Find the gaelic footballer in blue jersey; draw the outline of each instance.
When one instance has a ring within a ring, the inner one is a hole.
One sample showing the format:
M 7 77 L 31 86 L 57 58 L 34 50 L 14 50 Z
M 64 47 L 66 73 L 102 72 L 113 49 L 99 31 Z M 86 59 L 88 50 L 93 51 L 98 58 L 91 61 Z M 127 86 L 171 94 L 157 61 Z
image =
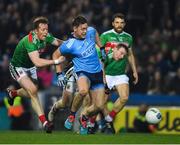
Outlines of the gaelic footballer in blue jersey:
M 103 76 L 102 67 L 100 62 L 98 56 L 95 45 L 97 44 L 100 47 L 102 47 L 100 40 L 99 35 L 95 28 L 91 27 L 88 26 L 87 21 L 84 17 L 80 16 L 79 16 L 74 19 L 72 24 L 73 28 L 73 37 L 68 39 L 68 40 L 63 42 L 59 49 L 54 52 L 53 56 L 59 57 L 60 55 L 67 56 L 72 56 L 72 60 L 74 65 L 74 70 L 78 77 L 77 83 L 78 89 L 78 94 L 77 92 L 78 97 L 83 98 L 89 94 L 92 102 L 92 104 L 81 112 L 80 123 L 81 124 L 80 131 L 81 134 L 87 134 L 87 121 L 89 116 L 103 109 L 105 103 L 104 94 L 104 89 Z M 60 64 L 60 67 L 58 67 L 57 72 L 63 74 L 62 66 Z M 62 76 L 62 82 L 63 80 L 63 75 Z

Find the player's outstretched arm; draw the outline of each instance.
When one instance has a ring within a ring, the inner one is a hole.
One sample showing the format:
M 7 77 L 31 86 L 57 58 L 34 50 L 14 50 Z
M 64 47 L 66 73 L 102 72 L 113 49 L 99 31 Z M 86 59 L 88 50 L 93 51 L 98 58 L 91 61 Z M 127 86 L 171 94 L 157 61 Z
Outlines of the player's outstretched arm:
M 57 50 L 55 50 L 52 56 L 52 57 L 54 60 L 59 58 L 60 57 L 65 57 L 63 56 L 62 56 L 58 48 Z M 56 73 L 59 73 L 63 71 L 62 65 L 58 65 L 54 66 L 56 67 Z
M 63 56 L 61 56 L 56 59 L 50 60 L 44 59 L 39 57 L 39 52 L 38 51 L 34 51 L 29 53 L 28 54 L 31 60 L 34 64 L 36 67 L 42 67 L 55 64 L 56 65 L 61 63 L 65 61 L 65 57 Z
M 102 47 L 104 46 L 102 44 L 99 36 L 99 34 L 96 30 L 96 43 L 100 49 Z
M 52 42 L 52 45 L 57 46 L 59 47 L 63 42 L 64 41 L 57 38 Z
M 128 52 L 128 60 L 132 69 L 133 73 L 134 80 L 133 83 L 136 84 L 138 83 L 138 75 L 136 67 L 135 59 L 132 49 L 129 49 Z

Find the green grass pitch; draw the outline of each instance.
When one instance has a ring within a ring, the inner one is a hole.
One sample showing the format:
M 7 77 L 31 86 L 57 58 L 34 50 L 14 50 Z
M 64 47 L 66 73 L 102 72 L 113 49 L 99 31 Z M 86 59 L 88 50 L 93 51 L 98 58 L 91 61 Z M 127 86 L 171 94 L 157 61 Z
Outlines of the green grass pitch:
M 180 137 L 179 135 L 175 135 L 155 134 L 148 134 L 128 133 L 124 133 L 113 135 L 98 134 L 92 135 L 81 135 L 71 132 L 60 131 L 60 132 L 56 131 L 51 134 L 46 134 L 45 132 L 39 131 L 0 131 L 0 144 L 180 144 Z

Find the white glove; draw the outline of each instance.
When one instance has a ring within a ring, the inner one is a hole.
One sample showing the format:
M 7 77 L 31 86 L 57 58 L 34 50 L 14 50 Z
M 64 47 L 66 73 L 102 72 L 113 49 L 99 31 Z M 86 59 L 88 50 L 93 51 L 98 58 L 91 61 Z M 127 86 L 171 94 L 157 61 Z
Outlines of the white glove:
M 59 87 L 63 87 L 64 88 L 67 82 L 67 80 L 64 72 L 60 72 L 62 73 L 57 73 L 57 84 Z

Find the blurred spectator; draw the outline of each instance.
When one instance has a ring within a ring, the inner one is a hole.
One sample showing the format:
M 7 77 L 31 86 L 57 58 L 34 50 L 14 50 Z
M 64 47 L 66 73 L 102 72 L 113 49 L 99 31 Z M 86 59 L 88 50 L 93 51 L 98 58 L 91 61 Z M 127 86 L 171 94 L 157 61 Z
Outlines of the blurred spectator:
M 161 74 L 160 71 L 155 71 L 154 74 L 153 78 L 151 78 L 153 79 L 149 81 L 147 94 L 152 95 L 158 95 L 164 93 L 163 86 L 164 86 L 164 82 Z
M 30 124 L 31 122 L 31 115 L 30 113 L 26 108 L 28 104 L 25 103 L 25 100 L 22 100 L 22 98 L 18 96 L 16 97 L 14 101 L 14 105 L 12 107 L 8 102 L 8 100 L 6 96 L 5 96 L 1 102 L 0 100 L 0 107 L 6 106 L 4 107 L 6 107 L 8 111 L 8 115 L 11 119 L 11 129 L 14 130 L 28 130 L 32 129 Z M 14 89 L 14 86 L 10 86 L 8 87 Z
M 39 85 L 40 90 L 41 89 L 45 89 L 51 86 L 52 84 L 53 74 L 53 70 L 52 72 L 51 67 L 46 67 L 39 69 L 37 73 L 40 84 Z
M 13 81 L 10 74 L 9 69 L 9 59 L 8 55 L 4 54 L 2 57 L 2 59 L 0 63 L 0 80 L 1 84 L 0 87 L 0 91 L 4 91 L 10 84 L 13 84 Z
M 171 51 L 169 60 L 168 61 L 169 67 L 169 71 L 171 76 L 175 76 L 179 67 L 180 67 L 180 58 L 179 51 L 175 49 Z
M 169 90 L 169 94 L 172 95 L 176 95 L 180 94 L 180 66 L 177 70 L 176 74 L 171 80 L 168 86 Z

